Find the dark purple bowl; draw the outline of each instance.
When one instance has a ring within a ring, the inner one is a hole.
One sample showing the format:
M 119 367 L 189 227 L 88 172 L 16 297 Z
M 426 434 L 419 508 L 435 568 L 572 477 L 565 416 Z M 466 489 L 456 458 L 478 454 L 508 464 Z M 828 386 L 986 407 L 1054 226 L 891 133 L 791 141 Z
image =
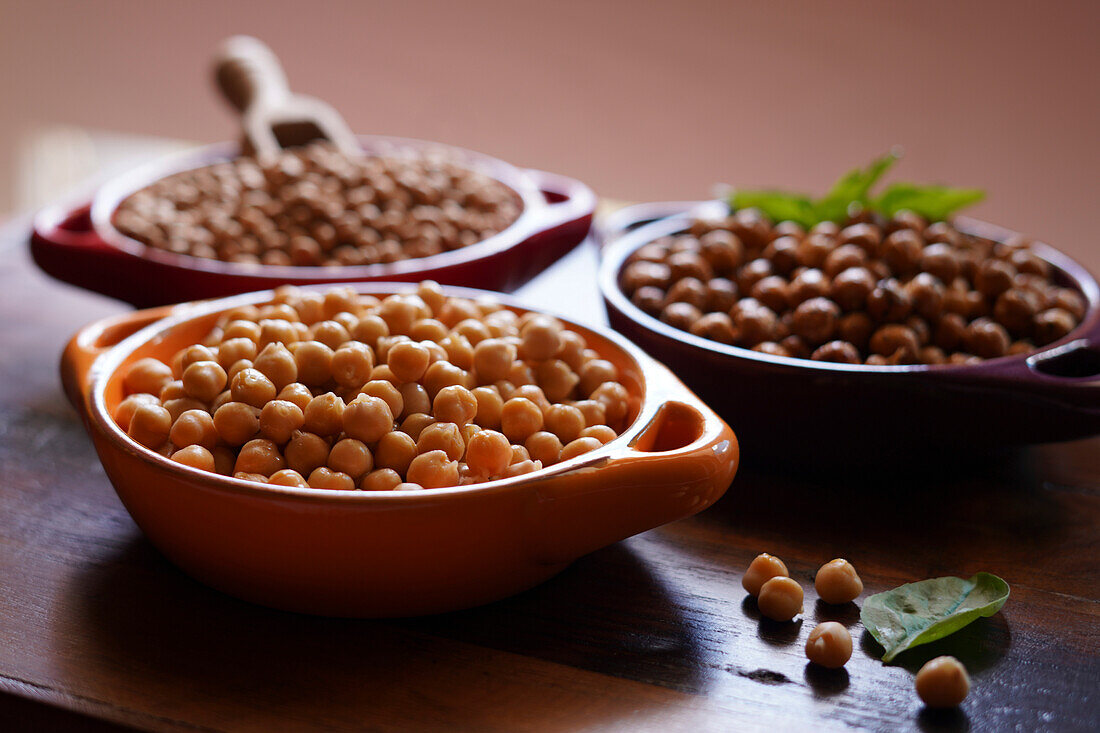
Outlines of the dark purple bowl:
M 760 456 L 864 463 L 903 455 L 935 462 L 946 452 L 955 455 L 975 449 L 1069 440 L 1100 433 L 1100 290 L 1095 279 L 1079 264 L 1047 245 L 1035 244 L 1034 252 L 1052 265 L 1056 281 L 1079 291 L 1089 303 L 1084 319 L 1071 334 L 1032 353 L 993 359 L 971 365 L 938 365 L 872 366 L 837 364 L 773 356 L 704 339 L 670 326 L 636 308 L 619 288 L 618 278 L 628 256 L 642 245 L 664 236 L 686 231 L 694 213 L 725 213 L 721 202 L 669 202 L 633 206 L 610 217 L 599 232 L 605 245 L 598 278 L 611 326 L 666 364 L 738 432 L 747 459 Z M 958 228 L 994 240 L 1005 240 L 1012 232 L 976 220 L 958 219 Z

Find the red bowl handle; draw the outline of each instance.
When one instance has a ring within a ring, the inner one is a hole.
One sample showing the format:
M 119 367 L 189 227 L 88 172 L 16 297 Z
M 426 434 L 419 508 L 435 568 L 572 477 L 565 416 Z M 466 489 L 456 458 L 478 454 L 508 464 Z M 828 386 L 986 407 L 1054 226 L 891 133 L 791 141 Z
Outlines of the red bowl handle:
M 110 246 L 95 232 L 89 214 L 90 204 L 84 204 L 73 209 L 54 207 L 44 210 L 35 218 L 29 245 L 33 259 L 44 272 L 61 281 L 116 298 L 127 300 L 135 274 L 134 258 Z
M 578 180 L 536 169 L 528 169 L 524 172 L 532 178 L 548 203 L 541 215 L 541 220 L 537 228 L 541 231 L 552 229 L 593 214 L 596 204 L 596 196 L 588 186 Z

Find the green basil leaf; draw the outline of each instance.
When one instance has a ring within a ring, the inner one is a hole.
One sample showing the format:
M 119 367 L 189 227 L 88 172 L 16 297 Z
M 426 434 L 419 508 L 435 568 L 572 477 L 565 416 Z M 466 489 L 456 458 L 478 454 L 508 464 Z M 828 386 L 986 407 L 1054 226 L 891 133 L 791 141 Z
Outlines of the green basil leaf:
M 875 209 L 888 216 L 892 216 L 902 210 L 910 210 L 931 221 L 937 221 L 945 219 L 957 210 L 981 201 L 985 195 L 983 191 L 976 189 L 964 189 L 933 185 L 920 185 L 908 183 L 893 183 L 873 204 Z
M 869 190 L 899 158 L 899 154 L 892 151 L 877 159 L 865 168 L 858 168 L 848 172 L 837 181 L 825 196 L 815 202 L 815 208 L 819 221 L 829 220 L 840 222 L 847 216 L 849 207 L 854 203 L 866 204 Z
M 951 634 L 979 618 L 991 616 L 1001 609 L 1010 594 L 1009 584 L 997 576 L 986 573 L 979 573 L 967 580 L 955 577 L 936 578 L 903 585 L 892 590 L 870 596 L 863 605 L 860 616 L 865 627 L 885 649 L 884 662 L 890 662 L 898 654 L 915 646 L 938 640 Z
M 794 221 L 807 228 L 811 227 L 816 223 L 814 207 L 808 197 L 802 195 L 779 191 L 738 191 L 733 192 L 729 198 L 729 204 L 732 210 L 747 208 L 758 208 L 774 222 L 787 221 Z

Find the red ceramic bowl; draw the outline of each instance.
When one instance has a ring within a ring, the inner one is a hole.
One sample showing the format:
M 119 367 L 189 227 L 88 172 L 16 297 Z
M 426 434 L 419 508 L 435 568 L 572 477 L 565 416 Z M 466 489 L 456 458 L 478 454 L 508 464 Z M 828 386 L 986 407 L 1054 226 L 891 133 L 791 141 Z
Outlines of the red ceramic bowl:
M 42 211 L 35 220 L 30 245 L 33 258 L 44 271 L 60 280 L 143 307 L 241 293 L 289 283 L 302 285 L 344 282 L 437 280 L 441 283 L 508 291 L 518 287 L 577 245 L 588 234 L 596 201 L 593 191 L 579 181 L 540 171 L 519 169 L 495 158 L 436 143 L 384 136 L 361 136 L 360 141 L 366 153 L 383 154 L 445 149 L 453 158 L 513 189 L 522 201 L 522 213 L 510 227 L 474 245 L 432 256 L 391 263 L 337 268 L 277 266 L 225 262 L 177 254 L 147 246 L 117 231 L 111 221 L 117 205 L 132 193 L 167 175 L 237 157 L 239 148 L 236 144 L 213 145 L 165 158 L 111 180 L 100 189 L 91 203 L 72 209 L 57 207 Z
M 132 441 L 110 417 L 123 396 L 122 374 L 136 359 L 151 356 L 167 361 L 180 347 L 199 342 L 226 309 L 270 301 L 271 291 L 200 303 L 138 311 L 92 324 L 75 335 L 63 354 L 61 370 L 66 392 L 83 417 L 106 472 L 131 516 L 155 546 L 187 573 L 219 590 L 262 605 L 325 615 L 373 617 L 429 614 L 479 605 L 519 592 L 553 576 L 580 556 L 637 533 L 696 513 L 714 503 L 728 488 L 740 460 L 737 440 L 730 428 L 666 369 L 620 336 L 567 324 L 616 366 L 632 398 L 634 421 L 619 437 L 595 451 L 530 474 L 469 486 L 409 492 L 349 492 L 281 487 L 238 480 L 183 466 Z M 376 295 L 395 291 L 392 284 L 366 284 L 356 288 Z M 448 294 L 481 295 L 480 291 L 448 289 Z
M 1089 302 L 1085 318 L 1071 334 L 1030 354 L 997 358 L 973 365 L 883 366 L 846 365 L 778 357 L 701 338 L 670 326 L 636 308 L 619 288 L 618 278 L 628 256 L 639 247 L 660 237 L 686 231 L 695 211 L 708 215 L 725 215 L 726 208 L 718 202 L 675 202 L 633 206 L 610 217 L 600 234 L 606 244 L 598 278 L 611 325 L 668 366 L 736 429 L 750 456 L 837 462 L 870 462 L 902 455 L 933 463 L 944 454 L 980 448 L 1067 440 L 1100 433 L 1100 290 L 1095 279 L 1073 260 L 1049 246 L 1037 244 L 1034 251 L 1052 265 L 1060 283 L 1078 290 Z M 993 240 L 1004 240 L 1013 233 L 978 221 L 959 219 L 958 227 Z

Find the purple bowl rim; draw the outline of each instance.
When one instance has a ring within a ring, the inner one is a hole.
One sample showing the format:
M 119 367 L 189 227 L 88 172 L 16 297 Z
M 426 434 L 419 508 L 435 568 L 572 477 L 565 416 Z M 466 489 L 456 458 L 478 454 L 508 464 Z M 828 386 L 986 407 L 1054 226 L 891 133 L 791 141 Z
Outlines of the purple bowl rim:
M 89 210 L 90 220 L 97 235 L 109 246 L 120 253 L 183 270 L 197 271 L 230 277 L 324 283 L 396 277 L 467 264 L 501 253 L 543 231 L 549 206 L 531 173 L 498 158 L 444 143 L 386 135 L 358 135 L 357 139 L 368 153 L 389 147 L 401 150 L 440 150 L 454 156 L 460 163 L 505 185 L 521 200 L 521 213 L 507 228 L 475 244 L 429 256 L 386 263 L 332 267 L 233 263 L 171 252 L 148 246 L 120 232 L 113 224 L 114 212 L 124 199 L 148 185 L 167 176 L 240 157 L 240 145 L 233 142 L 214 143 L 159 157 L 111 178 L 95 192 Z
M 682 213 L 664 215 L 639 225 L 610 242 L 601 253 L 598 281 L 605 304 L 643 329 L 669 340 L 729 358 L 818 372 L 856 374 L 930 374 L 975 375 L 983 371 L 995 371 L 1006 365 L 1032 365 L 1051 352 L 1061 353 L 1070 345 L 1082 338 L 1081 330 L 1100 320 L 1100 284 L 1083 266 L 1059 250 L 1041 241 L 1033 240 L 1037 255 L 1074 283 L 1087 302 L 1086 312 L 1080 323 L 1069 334 L 1035 351 L 983 360 L 975 364 L 913 365 L 883 365 L 847 364 L 773 355 L 712 341 L 675 328 L 646 313 L 633 304 L 619 288 L 618 278 L 628 256 L 643 245 L 660 237 L 684 232 L 696 209 L 712 209 L 725 203 L 718 201 L 677 201 L 634 205 L 628 209 L 687 207 Z M 997 241 L 1002 241 L 1018 233 L 1004 227 L 968 217 L 955 217 L 954 222 L 962 231 Z M 1094 376 L 1079 378 L 1055 376 L 1031 369 L 1038 377 L 1066 382 L 1095 380 Z M 651 354 L 660 360 L 661 354 Z

